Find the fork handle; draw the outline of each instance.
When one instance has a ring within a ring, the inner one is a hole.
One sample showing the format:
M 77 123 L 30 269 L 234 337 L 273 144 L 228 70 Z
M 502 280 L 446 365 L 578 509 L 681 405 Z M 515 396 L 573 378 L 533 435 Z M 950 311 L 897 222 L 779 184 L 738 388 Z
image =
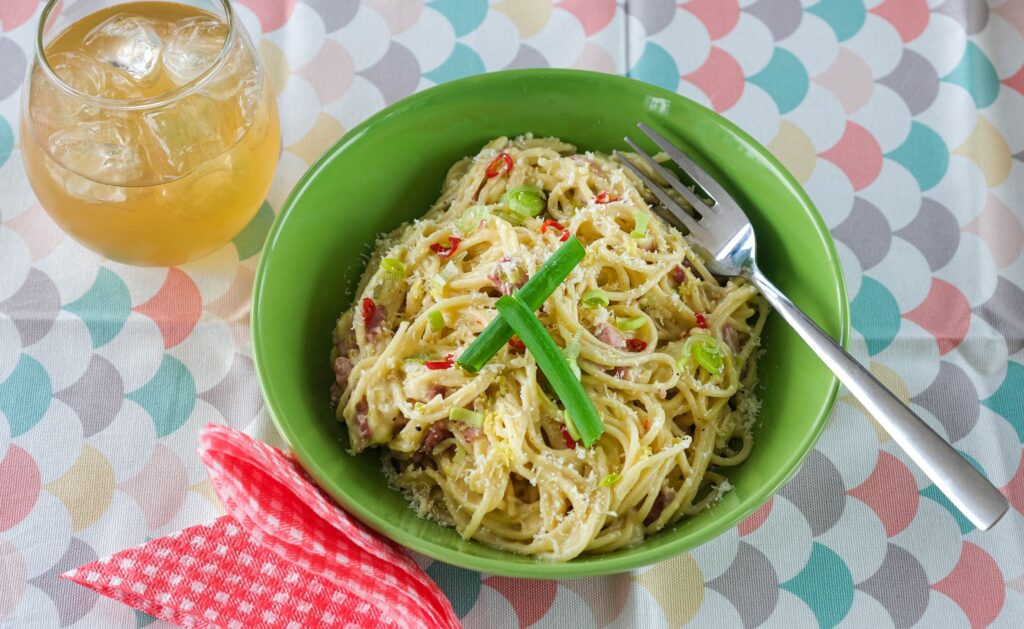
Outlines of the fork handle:
M 835 374 L 853 395 L 886 430 L 928 477 L 978 529 L 987 530 L 1001 518 L 1009 506 L 1006 497 L 968 462 L 948 443 L 838 344 L 780 291 L 755 267 L 748 276 L 775 309 Z

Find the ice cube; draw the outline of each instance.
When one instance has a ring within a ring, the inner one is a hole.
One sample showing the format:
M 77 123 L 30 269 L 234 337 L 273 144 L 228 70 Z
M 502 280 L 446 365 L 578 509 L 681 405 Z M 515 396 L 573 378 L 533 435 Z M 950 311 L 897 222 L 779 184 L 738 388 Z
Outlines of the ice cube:
M 236 109 L 244 126 L 238 128 L 239 136 L 244 133 L 255 116 L 264 84 L 264 80 L 251 44 L 242 32 L 236 31 L 236 36 L 231 43 L 223 64 L 204 86 L 203 91 L 219 101 L 233 101 L 232 108 Z
M 68 127 L 90 119 L 99 111 L 94 108 L 87 108 L 85 101 L 60 88 L 38 66 L 33 69 L 32 80 L 28 87 L 29 104 L 28 113 L 36 140 L 45 143 L 53 131 Z
M 173 214 L 189 219 L 195 219 L 220 211 L 233 193 L 238 166 L 234 161 L 230 152 L 225 152 L 204 164 L 187 177 L 157 188 L 156 201 L 159 206 Z
M 120 203 L 128 198 L 124 187 L 108 185 L 95 182 L 73 173 L 48 159 L 44 162 L 52 178 L 62 186 L 69 195 L 77 200 L 87 203 Z
M 50 154 L 58 163 L 72 172 L 97 182 L 112 185 L 123 185 L 135 182 L 142 176 L 143 164 L 137 136 L 126 121 L 111 119 L 89 121 L 54 133 L 50 136 L 49 143 Z
M 126 73 L 138 82 L 145 84 L 155 80 L 158 76 L 157 69 L 163 44 L 152 21 L 142 17 L 128 14 L 119 14 L 110 18 L 92 30 L 84 39 L 84 44 L 87 49 L 95 51 L 99 59 Z
M 93 59 L 77 52 L 62 52 L 46 56 L 50 66 L 61 80 L 68 85 L 84 93 L 96 96 L 102 96 L 106 81 L 106 77 L 101 65 Z
M 79 91 L 90 95 L 118 99 L 137 98 L 142 94 L 131 78 L 116 68 L 83 54 L 75 52 L 62 52 L 48 56 L 49 65 L 63 82 Z
M 223 21 L 204 16 L 197 16 L 183 20 L 175 25 L 166 43 L 163 58 L 164 68 L 172 80 L 179 86 L 192 81 L 212 66 L 223 47 L 227 34 L 227 26 Z
M 186 175 L 225 150 L 228 146 L 222 137 L 220 109 L 214 100 L 202 93 L 194 93 L 171 105 L 145 112 L 142 117 L 149 131 L 150 160 L 157 169 L 168 172 L 175 177 Z

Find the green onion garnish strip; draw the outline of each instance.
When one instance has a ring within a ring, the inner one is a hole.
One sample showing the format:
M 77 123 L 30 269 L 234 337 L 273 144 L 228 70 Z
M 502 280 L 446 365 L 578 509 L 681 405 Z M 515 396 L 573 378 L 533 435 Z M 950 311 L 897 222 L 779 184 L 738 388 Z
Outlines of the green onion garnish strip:
M 482 427 L 483 421 L 483 416 L 481 413 L 461 407 L 453 407 L 449 413 L 449 419 L 461 422 L 467 425 L 478 428 Z
M 580 336 L 580 332 L 577 332 L 573 339 L 566 347 L 563 352 L 567 363 L 578 380 L 580 380 L 582 376 L 581 370 L 578 364 L 578 359 L 581 349 L 581 345 L 579 341 Z
M 515 294 L 527 307 L 533 310 L 538 309 L 557 287 L 561 285 L 569 274 L 583 259 L 586 250 L 576 237 L 572 235 Z M 500 315 L 493 320 L 469 346 L 458 360 L 459 366 L 472 373 L 478 372 L 513 337 L 513 330 Z
M 494 215 L 514 226 L 521 226 L 525 219 L 524 215 L 518 213 L 507 209 L 496 210 Z
M 608 295 L 603 291 L 599 289 L 593 289 L 583 293 L 581 300 L 583 305 L 590 309 L 596 309 L 608 306 L 610 302 Z
M 621 478 L 620 474 L 616 473 L 610 473 L 599 483 L 603 486 L 610 486 L 616 483 Z
M 581 441 L 581 437 L 574 424 L 568 412 L 563 410 L 563 422 L 569 435 L 573 440 L 578 442 Z
M 719 376 L 724 372 L 723 349 L 721 344 L 717 339 L 706 334 L 698 334 L 687 339 L 683 347 L 682 354 L 677 363 L 678 370 L 684 371 L 691 358 L 701 367 L 713 376 Z
M 412 362 L 420 364 L 424 364 L 428 360 L 430 359 L 430 355 L 426 353 L 419 353 L 414 355 L 406 357 L 404 360 L 407 362 Z
M 634 229 L 630 234 L 631 238 L 640 239 L 646 237 L 649 223 L 649 215 L 638 211 L 635 215 L 635 225 Z
M 616 317 L 615 326 L 619 329 L 625 331 L 634 330 L 642 327 L 646 320 L 644 316 L 638 316 L 636 317 Z
M 468 235 L 477 229 L 487 213 L 486 208 L 479 205 L 475 205 L 466 209 L 463 214 L 456 222 L 456 228 L 462 233 Z
M 519 186 L 510 189 L 505 192 L 503 199 L 504 203 L 509 209 L 523 217 L 531 218 L 540 214 L 546 207 L 546 199 L 544 193 L 539 188 L 532 186 Z
M 502 319 L 506 321 L 526 346 L 562 403 L 567 413 L 586 447 L 591 448 L 604 431 L 602 419 L 580 383 L 570 369 L 561 351 L 528 305 L 524 304 L 521 298 L 512 296 L 502 296 L 496 304 Z
M 395 258 L 383 257 L 380 263 L 380 268 L 384 270 L 387 275 L 394 279 L 401 279 L 406 274 L 406 267 L 405 263 L 398 259 Z
M 432 331 L 436 332 L 446 328 L 446 323 L 444 317 L 440 310 L 434 309 L 427 312 L 427 319 Z
M 441 270 L 439 273 L 432 277 L 429 281 L 431 287 L 435 292 L 439 293 L 443 291 L 448 282 L 452 280 L 458 273 L 458 269 L 453 262 L 449 261 Z

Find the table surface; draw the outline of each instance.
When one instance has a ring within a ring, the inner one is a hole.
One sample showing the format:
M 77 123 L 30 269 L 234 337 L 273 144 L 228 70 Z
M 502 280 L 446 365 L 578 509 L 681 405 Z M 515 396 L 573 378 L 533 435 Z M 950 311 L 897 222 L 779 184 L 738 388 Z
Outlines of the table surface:
M 248 337 L 250 283 L 272 215 L 308 165 L 347 129 L 388 103 L 428 86 L 473 73 L 525 66 L 579 67 L 629 75 L 679 92 L 724 113 L 772 150 L 804 185 L 835 236 L 853 302 L 853 352 L 1009 495 L 1014 508 L 991 532 L 975 531 L 848 396 L 838 402 L 829 427 L 795 479 L 745 523 L 693 552 L 628 575 L 559 582 L 498 579 L 434 562 L 426 569 L 444 588 L 467 627 L 670 626 L 1018 627 L 1024 625 L 1024 228 L 1024 1 L 906 0 L 780 0 L 627 1 L 599 0 L 410 1 L 238 0 L 237 13 L 258 44 L 280 103 L 284 152 L 268 201 L 235 242 L 200 262 L 170 269 L 137 269 L 105 261 L 64 236 L 36 203 L 23 173 L 16 128 L 19 92 L 38 14 L 37 0 L 2 0 L 0 12 L 0 627 L 157 627 L 161 623 L 54 577 L 71 567 L 221 514 L 195 450 L 199 426 L 220 421 L 277 444 L 257 387 Z

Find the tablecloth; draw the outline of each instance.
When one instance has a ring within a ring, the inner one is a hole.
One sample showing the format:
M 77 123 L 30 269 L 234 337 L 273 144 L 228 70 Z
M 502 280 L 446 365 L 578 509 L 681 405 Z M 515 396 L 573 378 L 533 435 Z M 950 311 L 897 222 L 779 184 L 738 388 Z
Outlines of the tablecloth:
M 221 421 L 278 445 L 255 380 L 248 333 L 250 286 L 263 238 L 285 196 L 309 164 L 344 132 L 381 107 L 423 88 L 473 73 L 528 66 L 576 67 L 629 75 L 688 96 L 723 113 L 769 147 L 804 185 L 836 238 L 853 304 L 853 352 L 1008 495 L 1014 507 L 991 532 L 976 531 L 855 403 L 843 395 L 820 442 L 792 481 L 748 521 L 692 552 L 630 574 L 562 582 L 517 580 L 483 575 L 423 559 L 468 627 L 892 627 L 1024 626 L 1024 163 L 1024 2 L 954 0 L 665 0 L 433 0 L 238 0 L 237 14 L 258 45 L 280 105 L 284 149 L 272 190 L 255 219 L 230 245 L 201 261 L 176 268 L 139 269 L 105 261 L 62 234 L 38 205 L 24 177 L 16 128 L 19 94 L 38 14 L 37 0 L 4 0 L 0 5 L 0 625 L 6 627 L 158 627 L 161 623 L 55 577 L 71 567 L 221 514 L 195 450 L 199 426 Z

